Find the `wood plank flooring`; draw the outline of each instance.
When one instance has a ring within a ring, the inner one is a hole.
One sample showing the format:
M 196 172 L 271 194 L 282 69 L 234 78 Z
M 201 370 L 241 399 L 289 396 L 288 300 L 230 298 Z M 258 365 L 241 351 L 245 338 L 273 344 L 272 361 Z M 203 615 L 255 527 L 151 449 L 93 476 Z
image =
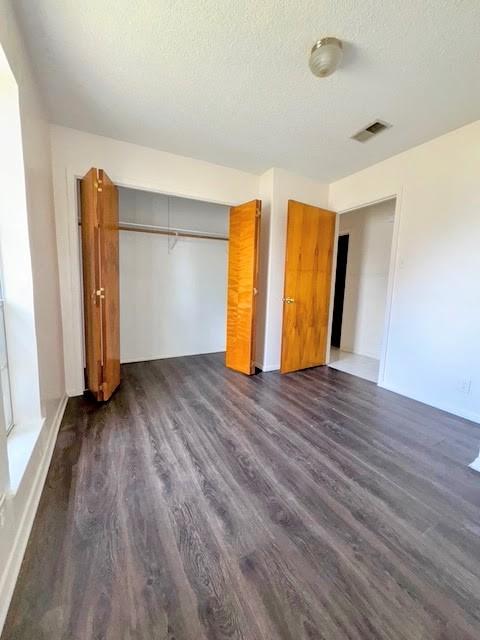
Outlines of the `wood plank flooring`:
M 102 406 L 80 397 L 69 401 L 2 640 L 241 640 L 471 640 L 480 638 L 480 474 L 465 468 L 478 452 L 480 427 L 381 389 L 374 384 L 324 366 L 285 376 L 270 372 L 249 378 L 224 368 L 221 354 L 124 365 L 122 385 L 110 402 Z

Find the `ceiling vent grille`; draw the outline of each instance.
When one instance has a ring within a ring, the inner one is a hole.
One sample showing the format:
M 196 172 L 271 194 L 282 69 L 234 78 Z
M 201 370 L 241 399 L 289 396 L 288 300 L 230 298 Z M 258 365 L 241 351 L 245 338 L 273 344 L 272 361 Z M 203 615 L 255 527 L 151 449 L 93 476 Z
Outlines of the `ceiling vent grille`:
M 359 131 L 350 138 L 359 142 L 366 142 L 386 129 L 390 128 L 392 125 L 384 121 L 378 120 Z

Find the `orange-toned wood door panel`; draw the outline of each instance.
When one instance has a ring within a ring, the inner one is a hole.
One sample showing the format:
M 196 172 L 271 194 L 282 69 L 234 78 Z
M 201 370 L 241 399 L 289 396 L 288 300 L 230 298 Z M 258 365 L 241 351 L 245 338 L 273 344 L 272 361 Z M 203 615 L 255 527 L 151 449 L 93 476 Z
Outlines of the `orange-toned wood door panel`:
M 281 372 L 285 373 L 326 363 L 327 342 L 333 255 L 336 213 L 313 206 L 289 200 L 288 211 L 282 333 Z
M 261 203 L 258 199 L 230 209 L 228 269 L 227 318 L 226 366 L 233 369 L 249 375 L 254 373 L 255 310 L 256 302 L 259 248 L 259 238 Z
M 92 168 L 81 181 L 81 214 L 85 336 L 86 369 L 87 387 L 98 401 L 108 400 L 120 381 L 119 306 L 119 277 L 118 254 L 119 235 L 118 230 L 118 196 L 117 189 L 102 169 Z
M 98 400 L 102 394 L 102 363 L 101 310 L 98 292 L 100 287 L 99 260 L 99 235 L 98 212 L 97 169 L 92 168 L 80 182 L 81 198 L 82 263 L 83 267 L 85 352 L 86 358 L 86 381 L 87 387 Z
M 103 362 L 103 400 L 108 400 L 120 382 L 120 335 L 119 280 L 119 250 L 118 189 L 103 170 L 99 170 L 99 183 L 102 189 L 99 200 L 100 232 L 100 260 L 101 264 L 100 273 L 101 281 L 100 285 L 104 296 L 101 300 L 102 308 Z

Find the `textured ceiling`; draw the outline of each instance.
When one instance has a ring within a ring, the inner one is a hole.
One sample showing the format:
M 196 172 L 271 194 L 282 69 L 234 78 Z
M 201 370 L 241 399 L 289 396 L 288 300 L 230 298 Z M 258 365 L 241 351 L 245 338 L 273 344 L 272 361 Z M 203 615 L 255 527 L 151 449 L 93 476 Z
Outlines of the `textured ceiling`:
M 480 0 L 189 0 L 183 3 L 176 0 L 16 0 L 15 4 L 45 96 L 54 123 L 258 173 L 274 166 L 327 181 L 344 176 L 480 117 Z M 315 78 L 308 69 L 309 49 L 317 38 L 330 35 L 340 37 L 345 43 L 344 61 L 340 71 L 326 79 Z M 395 125 L 365 145 L 349 140 L 349 136 L 378 117 Z

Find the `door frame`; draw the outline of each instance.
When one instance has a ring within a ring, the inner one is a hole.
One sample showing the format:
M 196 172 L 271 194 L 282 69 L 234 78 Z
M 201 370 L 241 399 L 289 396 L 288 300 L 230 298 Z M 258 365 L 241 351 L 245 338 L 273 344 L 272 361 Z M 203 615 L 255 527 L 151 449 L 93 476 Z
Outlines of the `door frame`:
M 329 325 L 327 343 L 327 366 L 331 361 L 331 334 L 333 318 L 333 307 L 336 270 L 333 265 L 336 265 L 338 241 L 340 222 L 340 216 L 345 213 L 353 212 L 366 207 L 388 201 L 395 200 L 395 207 L 391 249 L 390 253 L 386 300 L 381 351 L 379 367 L 379 373 L 377 385 L 381 387 L 384 385 L 385 372 L 391 326 L 391 312 L 394 295 L 394 286 L 399 266 L 399 256 L 398 252 L 399 236 L 401 217 L 402 191 L 400 188 L 397 192 L 371 201 L 361 202 L 353 206 L 341 210 L 337 210 L 334 249 L 332 271 L 331 295 L 329 313 Z
M 66 389 L 68 397 L 82 395 L 85 390 L 84 365 L 85 359 L 84 349 L 83 284 L 81 266 L 80 235 L 81 231 L 78 222 L 80 213 L 78 191 L 78 183 L 89 169 L 90 165 L 85 168 L 81 167 L 74 168 L 66 166 L 64 176 L 54 174 L 54 189 L 56 210 L 61 211 L 63 215 L 55 214 L 57 243 L 59 251 L 60 295 L 62 318 L 64 326 L 63 337 Z M 236 202 L 218 200 L 160 188 L 155 188 L 150 184 L 142 184 L 140 180 L 133 180 L 109 170 L 108 162 L 97 162 L 96 164 L 107 172 L 115 186 L 133 189 L 175 197 L 184 198 L 228 206 L 237 206 Z M 95 163 L 95 154 L 92 152 L 92 162 Z M 247 194 L 244 200 L 248 200 Z

